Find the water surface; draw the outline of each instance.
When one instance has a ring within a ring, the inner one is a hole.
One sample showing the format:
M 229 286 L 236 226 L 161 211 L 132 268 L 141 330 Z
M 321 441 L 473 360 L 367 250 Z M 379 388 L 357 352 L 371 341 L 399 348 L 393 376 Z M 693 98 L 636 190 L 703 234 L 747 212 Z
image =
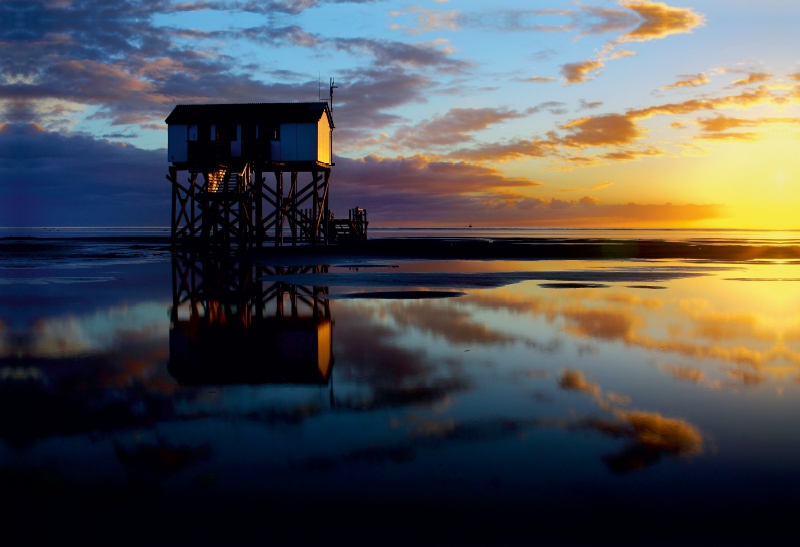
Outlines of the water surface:
M 800 277 L 793 262 L 704 263 L 673 261 L 409 261 L 312 264 L 287 268 L 230 261 L 173 258 L 163 250 L 95 243 L 93 260 L 43 251 L 0 268 L 0 484 L 6 502 L 56 513 L 66 506 L 106 506 L 151 511 L 181 508 L 226 511 L 239 507 L 344 515 L 392 515 L 411 526 L 421 518 L 468 524 L 476 518 L 518 525 L 576 520 L 595 525 L 621 518 L 672 523 L 652 538 L 688 522 L 706 522 L 705 534 L 723 533 L 709 523 L 747 522 L 749 533 L 770 521 L 766 534 L 782 530 L 780 518 L 798 509 L 800 434 Z

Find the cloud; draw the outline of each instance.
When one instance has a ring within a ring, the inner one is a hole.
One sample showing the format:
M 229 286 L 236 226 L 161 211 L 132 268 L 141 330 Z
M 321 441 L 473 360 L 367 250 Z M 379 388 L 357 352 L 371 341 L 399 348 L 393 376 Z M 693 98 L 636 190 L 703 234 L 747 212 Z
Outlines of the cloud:
M 388 158 L 371 155 L 360 159 L 336 158 L 336 191 L 332 193 L 332 203 L 337 207 L 342 206 L 349 208 L 356 204 L 380 215 L 383 222 L 451 222 L 460 217 L 480 211 L 487 194 L 495 192 L 505 193 L 541 184 L 528 179 L 507 177 L 497 169 L 417 155 L 409 157 Z
M 453 108 L 443 115 L 411 126 L 402 127 L 397 130 L 391 140 L 392 145 L 422 150 L 432 147 L 446 146 L 463 143 L 472 140 L 472 133 L 483 130 L 492 125 L 511 119 L 523 117 L 527 113 L 521 113 L 515 110 L 496 108 Z
M 636 432 L 637 441 L 644 446 L 675 455 L 688 455 L 700 452 L 702 445 L 702 435 L 695 427 L 680 419 L 668 418 L 654 412 L 632 411 L 620 411 L 618 415 L 631 424 Z
M 579 104 L 579 110 L 584 110 L 593 109 L 597 108 L 604 103 L 601 101 L 596 101 L 588 102 L 584 99 L 580 99 Z
M 800 318 L 796 315 L 775 320 L 744 310 L 717 310 L 706 300 L 688 301 L 657 298 L 632 299 L 630 294 L 597 289 L 587 289 L 551 298 L 503 290 L 490 298 L 475 294 L 464 297 L 473 305 L 490 309 L 503 309 L 545 320 L 556 328 L 573 336 L 594 341 L 617 342 L 652 352 L 660 359 L 667 355 L 679 356 L 695 362 L 701 359 L 715 365 L 728 376 L 730 370 L 738 371 L 732 376 L 745 382 L 749 380 L 745 374 L 762 378 L 771 377 L 779 381 L 796 376 L 800 367 L 800 353 L 791 347 L 791 342 L 800 339 Z M 682 380 L 701 382 L 705 376 L 698 368 L 662 367 Z M 664 336 L 654 338 L 647 334 L 652 321 L 664 326 Z
M 635 0 L 621 1 L 621 5 L 635 12 L 639 16 L 640 21 L 637 27 L 616 39 L 615 43 L 636 42 L 642 42 L 657 39 L 661 39 L 674 34 L 688 33 L 704 24 L 706 18 L 689 8 L 683 8 L 671 7 L 664 3 Z
M 624 7 L 634 12 L 635 18 L 629 13 L 612 10 L 615 14 L 613 20 L 617 22 L 613 25 L 601 25 L 595 28 L 604 32 L 626 28 L 638 19 L 638 23 L 635 28 L 606 43 L 603 49 L 594 58 L 562 65 L 561 72 L 566 84 L 580 83 L 593 79 L 590 75 L 600 70 L 608 60 L 636 55 L 636 51 L 626 50 L 613 51 L 620 43 L 641 42 L 664 38 L 670 35 L 690 32 L 695 28 L 704 24 L 704 17 L 687 8 L 674 8 L 660 2 L 650 2 L 642 0 L 627 0 L 619 3 Z M 593 9 L 581 6 L 589 14 Z M 628 17 L 622 17 L 623 13 Z
M 696 75 L 688 74 L 684 74 L 680 76 L 681 79 L 672 84 L 662 87 L 661 90 L 665 90 L 674 89 L 682 87 L 694 87 L 706 84 L 711 81 L 706 75 L 706 74 L 702 72 Z
M 601 159 L 616 161 L 634 161 L 639 159 L 642 157 L 648 157 L 661 156 L 667 154 L 664 150 L 658 147 L 652 147 L 650 148 L 635 150 L 620 150 L 603 154 L 599 156 Z
M 701 118 L 696 121 L 705 133 L 695 137 L 696 139 L 738 141 L 749 141 L 758 140 L 762 134 L 755 132 L 739 132 L 725 133 L 728 129 L 751 128 L 757 128 L 772 125 L 795 125 L 800 124 L 800 118 L 788 117 L 769 117 L 753 119 L 747 119 L 728 117 L 722 115 L 718 115 L 708 118 Z
M 567 113 L 566 104 L 562 102 L 556 101 L 548 101 L 539 104 L 526 110 L 526 113 L 530 114 L 537 113 L 543 111 L 543 110 L 555 115 L 559 115 Z
M 580 83 L 592 79 L 590 74 L 599 70 L 605 65 L 605 61 L 598 59 L 590 59 L 584 61 L 568 63 L 561 66 L 561 73 L 565 80 L 569 84 Z
M 612 185 L 612 182 L 603 182 L 593 186 L 589 188 L 582 188 L 562 189 L 558 192 L 566 193 L 570 193 L 588 191 L 593 191 L 602 189 Z
M 715 132 L 724 131 L 731 128 L 748 127 L 754 125 L 752 121 L 744 119 L 727 117 L 722 115 L 718 115 L 712 118 L 702 118 L 698 119 L 698 123 L 704 131 Z
M 731 86 L 742 86 L 754 84 L 764 82 L 769 80 L 773 76 L 769 73 L 761 72 L 755 72 L 751 73 L 745 78 L 734 80 L 731 84 Z
M 601 409 L 608 411 L 614 416 L 614 420 L 590 418 L 567 424 L 567 428 L 591 429 L 611 437 L 629 439 L 629 444 L 619 453 L 602 458 L 612 471 L 622 473 L 640 469 L 658 462 L 664 454 L 674 457 L 695 455 L 703 450 L 703 436 L 696 427 L 681 419 L 665 417 L 656 412 L 620 410 L 613 405 L 630 403 L 630 398 L 621 395 L 610 393 L 604 396 L 598 384 L 589 382 L 580 371 L 565 369 L 559 379 L 558 384 L 562 389 L 581 392 L 589 395 L 597 402 Z
M 556 78 L 552 77 L 544 77 L 537 76 L 528 78 L 520 80 L 526 82 L 541 83 L 546 83 L 554 81 L 556 81 Z
M 412 327 L 420 331 L 445 340 L 452 345 L 478 344 L 485 345 L 506 345 L 519 341 L 528 342 L 526 339 L 499 331 L 488 327 L 486 323 L 474 320 L 473 315 L 470 311 L 449 306 L 443 306 L 435 302 L 417 300 L 409 303 L 393 303 L 385 307 L 384 312 L 388 314 L 399 327 L 404 330 Z
M 548 61 L 554 57 L 559 53 L 555 50 L 551 49 L 541 50 L 533 54 L 531 58 L 536 61 Z
M 431 79 L 427 76 L 400 68 L 390 67 L 383 69 L 373 68 L 358 70 L 342 71 L 342 79 L 336 78 L 347 91 L 340 94 L 336 100 L 334 115 L 335 123 L 342 128 L 335 131 L 335 141 L 338 147 L 364 135 L 357 131 L 362 128 L 375 129 L 399 121 L 400 116 L 386 112 L 398 106 L 412 102 L 424 102 L 426 90 L 432 85 Z
M 757 89 L 715 98 L 693 99 L 681 102 L 661 104 L 639 109 L 633 109 L 621 114 L 616 113 L 582 117 L 562 125 L 563 135 L 551 130 L 544 138 L 518 139 L 493 143 L 484 143 L 468 148 L 460 148 L 447 153 L 447 157 L 475 162 L 499 161 L 499 162 L 532 158 L 552 158 L 563 169 L 595 165 L 608 161 L 629 161 L 668 154 L 662 147 L 652 146 L 635 149 L 630 147 L 646 135 L 638 121 L 661 115 L 681 115 L 703 110 L 736 109 L 747 109 L 760 105 L 782 106 L 786 99 L 761 86 Z M 772 123 L 794 124 L 797 119 L 789 117 L 761 118 L 757 125 Z M 582 150 L 590 147 L 611 148 L 612 150 L 603 154 L 593 155 L 573 153 L 570 149 Z M 708 136 L 709 139 L 736 139 L 737 137 L 720 137 Z M 744 134 L 739 136 L 739 140 L 752 138 L 753 135 Z
M 415 35 L 427 32 L 446 30 L 455 31 L 459 30 L 459 12 L 455 10 L 446 11 L 438 10 L 429 10 L 416 5 L 411 7 L 404 11 L 393 11 L 389 14 L 394 18 L 408 16 L 412 17 L 414 21 L 414 26 L 407 26 L 393 23 L 390 27 L 393 30 L 402 30 L 410 34 Z
M 607 456 L 603 458 L 610 470 L 616 473 L 625 473 L 642 469 L 658 462 L 664 454 L 674 457 L 684 457 L 701 453 L 703 445 L 703 435 L 696 427 L 682 419 L 665 417 L 658 413 L 641 411 L 615 411 L 617 417 L 627 423 L 625 427 L 617 423 L 598 420 L 588 420 L 585 425 L 612 437 L 630 438 L 633 442 L 619 453 Z
M 39 126 L 27 124 L 3 124 L 0 128 L 0 179 L 5 182 L 0 189 L 0 224 L 7 226 L 121 226 L 143 226 L 164 225 L 170 214 L 170 191 L 165 177 L 167 166 L 165 150 L 148 151 L 128 145 L 76 135 L 63 135 L 46 131 Z M 80 191 L 75 191 L 78 183 Z
M 581 118 L 568 123 L 561 127 L 569 132 L 561 141 L 566 146 L 580 148 L 591 146 L 604 146 L 628 144 L 640 138 L 642 133 L 635 123 L 625 115 L 617 114 L 609 114 L 598 116 Z
M 508 178 L 497 169 L 460 162 L 452 162 L 419 155 L 391 158 L 370 155 L 359 159 L 337 158 L 337 168 L 341 164 L 342 168 L 337 170 L 337 177 L 348 184 L 369 191 L 373 188 L 383 193 L 390 191 L 394 193 L 423 193 L 427 195 L 445 195 L 477 192 L 501 188 L 518 188 L 536 186 L 540 184 L 525 178 Z
M 358 159 L 336 158 L 337 167 L 333 177 L 331 198 L 333 210 L 338 211 L 358 205 L 367 209 L 384 224 L 462 224 L 544 226 L 563 224 L 586 226 L 602 225 L 659 224 L 720 217 L 723 209 L 716 205 L 601 204 L 588 195 L 576 200 L 546 199 L 528 196 L 529 192 L 541 183 L 527 179 L 508 177 L 497 169 L 417 155 L 395 158 L 368 156 Z
M 642 322 L 638 316 L 625 309 L 591 309 L 584 306 L 564 306 L 560 312 L 566 322 L 565 330 L 578 336 L 606 340 L 627 339 Z
M 278 47 L 329 48 L 370 60 L 370 66 L 342 72 L 356 88 L 381 86 L 378 80 L 385 76 L 387 85 L 397 84 L 403 71 L 415 87 L 399 86 L 408 103 L 418 100 L 435 83 L 419 72 L 435 69 L 438 73 L 459 73 L 472 65 L 452 57 L 451 49 L 442 41 L 412 44 L 388 40 L 360 38 L 329 38 L 305 31 L 297 25 L 268 25 L 212 31 L 157 26 L 155 16 L 178 11 L 220 10 L 297 13 L 320 4 L 317 0 L 261 3 L 227 2 L 204 2 L 178 5 L 163 1 L 135 0 L 110 4 L 101 0 L 86 0 L 74 4 L 30 2 L 23 10 L 15 4 L 0 4 L 0 70 L 4 76 L 0 84 L 0 102 L 4 102 L 4 117 L 13 121 L 46 123 L 51 127 L 67 127 L 75 112 L 54 112 L 53 102 L 94 107 L 93 119 L 107 120 L 112 125 L 138 124 L 144 128 L 161 122 L 176 103 L 214 102 L 223 96 L 228 102 L 292 101 L 303 95 L 316 98 L 316 79 L 287 82 L 283 75 L 277 83 L 261 82 L 258 75 L 268 73 L 247 68 L 247 60 L 227 57 L 213 42 L 244 40 Z M 347 120 L 358 122 L 350 128 L 371 127 L 399 120 L 371 106 Z M 392 107 L 407 102 L 391 100 Z
M 752 132 L 737 132 L 733 133 L 714 133 L 697 135 L 693 138 L 700 139 L 722 141 L 751 141 L 758 140 L 760 136 L 758 133 Z
M 580 30 L 580 36 L 586 36 L 621 31 L 637 23 L 636 17 L 628 11 L 617 9 L 601 8 L 603 7 L 578 4 L 578 10 L 571 13 L 572 17 L 573 25 Z
M 460 72 L 471 66 L 470 62 L 450 58 L 451 51 L 445 46 L 443 41 L 437 41 L 426 43 L 409 44 L 402 42 L 361 38 L 336 38 L 329 41 L 333 46 L 340 50 L 352 53 L 359 52 L 374 56 L 378 65 L 397 64 L 418 68 L 432 67 L 449 72 Z
M 614 53 L 610 55 L 609 59 L 616 59 L 628 57 L 637 55 L 637 52 L 630 50 L 619 50 L 614 52 Z
M 632 120 L 647 119 L 657 115 L 674 115 L 685 114 L 703 110 L 714 110 L 726 108 L 748 108 L 764 104 L 774 104 L 780 100 L 767 89 L 759 88 L 753 91 L 745 91 L 737 95 L 730 95 L 722 97 L 706 99 L 693 99 L 678 103 L 670 103 L 638 109 L 630 110 L 625 114 Z
M 487 143 L 471 148 L 465 148 L 457 149 L 447 154 L 449 158 L 480 162 L 485 161 L 505 161 L 535 157 L 545 157 L 553 154 L 557 146 L 552 139 L 543 140 L 537 139 L 530 140 L 526 139 L 516 139 L 509 142 L 493 143 Z
M 595 383 L 588 382 L 581 372 L 576 370 L 565 369 L 558 381 L 558 386 L 565 390 L 573 390 L 589 394 L 595 396 L 599 396 L 600 392 L 600 387 Z

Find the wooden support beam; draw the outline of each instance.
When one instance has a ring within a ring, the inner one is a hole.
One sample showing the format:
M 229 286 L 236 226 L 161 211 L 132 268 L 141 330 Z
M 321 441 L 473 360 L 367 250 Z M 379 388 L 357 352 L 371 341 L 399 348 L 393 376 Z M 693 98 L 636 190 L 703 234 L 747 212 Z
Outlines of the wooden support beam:
M 208 161 L 202 169 L 190 164 L 171 165 L 167 177 L 171 185 L 171 238 L 173 242 L 195 243 L 205 247 L 222 249 L 232 245 L 241 248 L 262 246 L 267 240 L 280 247 L 285 243 L 283 231 L 287 221 L 292 246 L 308 242 L 313 245 L 326 244 L 333 240 L 334 231 L 329 222 L 329 191 L 330 169 L 326 166 L 311 164 L 276 163 L 258 160 L 226 165 Z M 291 164 L 290 183 L 286 193 L 283 187 L 283 173 Z M 311 174 L 311 181 L 301 186 L 300 179 L 303 172 Z M 189 170 L 186 183 L 180 183 L 178 179 L 181 170 Z M 269 172 L 275 175 L 274 184 L 266 179 Z
M 319 208 L 319 192 L 318 183 L 319 179 L 317 170 L 312 172 L 313 180 L 313 196 L 312 207 L 314 218 L 310 235 L 310 241 L 312 245 L 316 245 L 317 241 L 319 223 L 317 219 Z
M 284 213 L 283 208 L 283 188 L 282 184 L 283 174 L 282 172 L 275 172 L 276 183 L 275 196 L 276 194 L 275 209 L 276 216 L 275 233 L 275 246 L 278 247 L 282 246 L 283 242 L 282 232 L 283 228 Z
M 177 228 L 176 206 L 177 196 L 177 171 L 175 167 L 169 167 L 167 178 L 171 183 L 172 202 L 171 213 L 171 239 L 173 244 L 175 243 Z
M 264 196 L 263 191 L 265 180 L 262 175 L 261 167 L 257 166 L 255 173 L 255 189 L 254 187 L 255 205 L 256 209 L 254 222 L 256 227 L 255 243 L 259 248 L 265 240 L 265 234 L 263 230 L 262 217 L 263 219 L 263 202 Z
M 291 174 L 291 183 L 289 205 L 291 211 L 289 215 L 292 241 L 292 246 L 297 246 L 297 192 L 296 194 L 298 173 L 294 170 Z
M 324 195 L 323 200 L 324 222 L 324 244 L 326 247 L 329 243 L 330 238 L 329 237 L 330 228 L 329 205 L 328 203 L 329 199 L 329 192 L 330 170 L 326 170 L 324 176 Z

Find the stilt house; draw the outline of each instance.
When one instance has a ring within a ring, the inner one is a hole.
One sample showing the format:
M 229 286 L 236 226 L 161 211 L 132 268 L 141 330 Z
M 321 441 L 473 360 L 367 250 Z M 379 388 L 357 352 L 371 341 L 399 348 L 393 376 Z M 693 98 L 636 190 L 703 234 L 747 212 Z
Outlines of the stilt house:
M 366 212 L 357 208 L 351 210 L 348 221 L 334 219 L 328 207 L 330 174 L 333 166 L 332 141 L 333 121 L 328 102 L 278 103 L 178 105 L 167 118 L 169 175 L 173 187 L 172 228 L 173 242 L 186 245 L 219 246 L 235 245 L 259 246 L 268 241 L 280 247 L 288 236 L 293 246 L 299 243 L 324 244 L 337 239 L 366 239 Z M 311 182 L 298 184 L 299 173 L 311 173 Z M 182 184 L 177 177 L 180 170 L 189 172 L 188 183 Z M 284 173 L 290 173 L 290 183 L 284 188 Z
M 333 121 L 327 102 L 301 103 L 178 105 L 165 121 L 168 126 L 168 160 L 178 168 L 217 162 L 237 166 L 252 161 L 259 161 L 303 164 L 286 167 L 304 167 L 303 171 L 315 164 L 320 167 L 331 167 Z

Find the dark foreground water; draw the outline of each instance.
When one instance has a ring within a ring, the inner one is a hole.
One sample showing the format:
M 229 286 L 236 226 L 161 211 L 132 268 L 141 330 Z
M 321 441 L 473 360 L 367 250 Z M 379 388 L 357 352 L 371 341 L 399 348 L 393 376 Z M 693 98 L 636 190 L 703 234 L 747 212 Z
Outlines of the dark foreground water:
M 800 500 L 800 277 L 797 262 L 627 261 L 349 261 L 278 266 L 172 257 L 157 245 L 101 242 L 79 247 L 61 242 L 33 242 L 24 255 L 7 253 L 0 269 L 0 492 L 8 524 L 19 524 L 26 534 L 111 533 L 113 538 L 170 525 L 182 535 L 220 534 L 228 540 L 243 530 L 262 530 L 264 541 L 475 543 L 624 540 L 634 543 L 762 544 L 791 543 Z

